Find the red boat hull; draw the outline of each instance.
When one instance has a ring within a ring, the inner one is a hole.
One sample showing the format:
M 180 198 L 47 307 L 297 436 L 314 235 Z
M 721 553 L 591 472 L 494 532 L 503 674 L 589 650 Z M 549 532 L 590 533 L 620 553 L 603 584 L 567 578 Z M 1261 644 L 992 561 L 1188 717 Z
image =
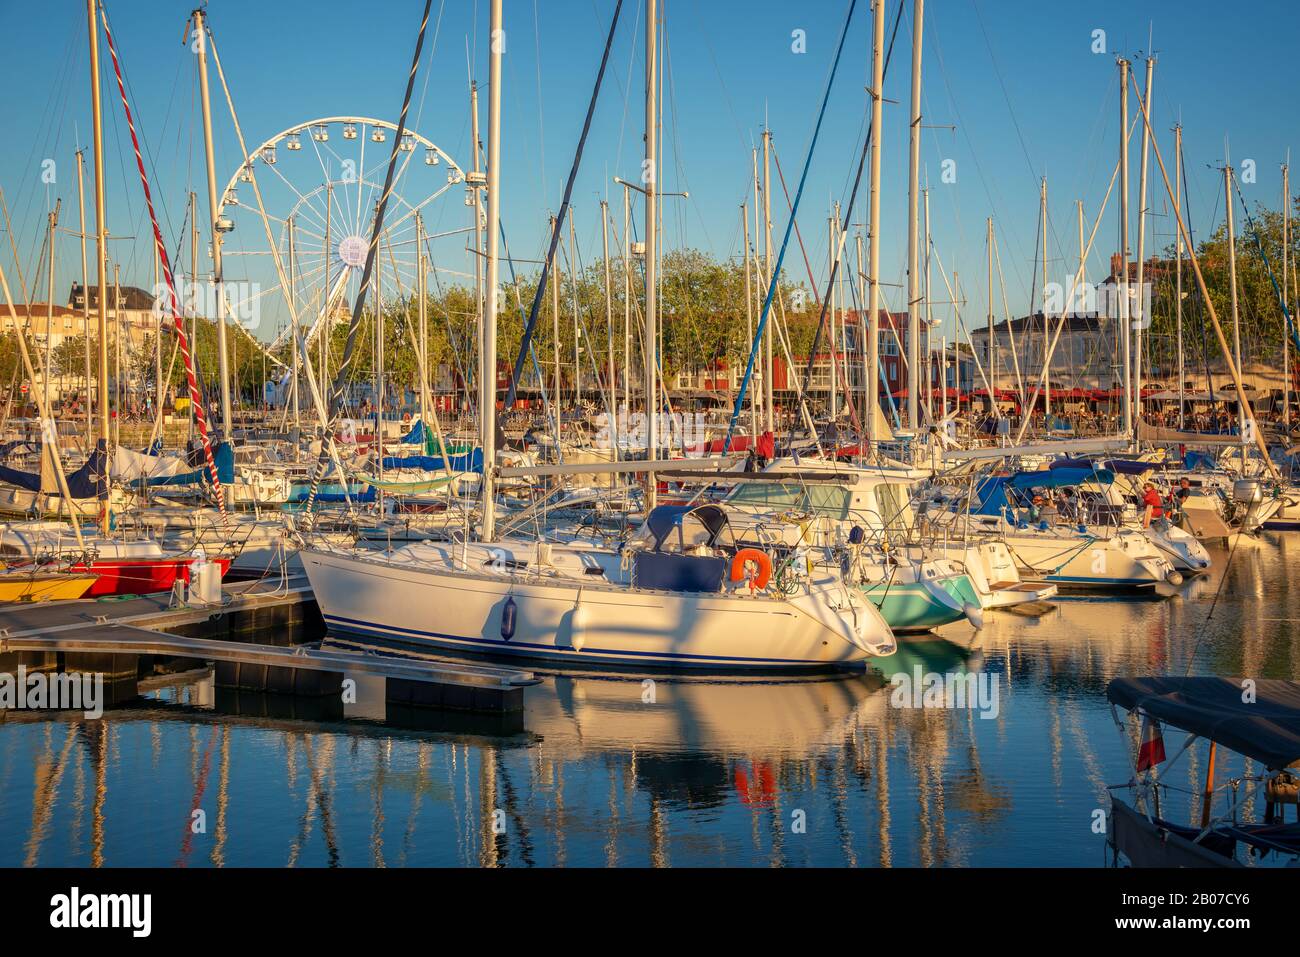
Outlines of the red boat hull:
M 72 566 L 72 571 L 89 571 L 99 576 L 84 597 L 90 598 L 110 596 L 149 594 L 172 589 L 178 579 L 188 583 L 194 558 L 187 557 L 162 559 L 99 559 L 88 565 L 84 563 Z M 209 559 L 218 565 L 223 579 L 230 565 L 230 558 Z

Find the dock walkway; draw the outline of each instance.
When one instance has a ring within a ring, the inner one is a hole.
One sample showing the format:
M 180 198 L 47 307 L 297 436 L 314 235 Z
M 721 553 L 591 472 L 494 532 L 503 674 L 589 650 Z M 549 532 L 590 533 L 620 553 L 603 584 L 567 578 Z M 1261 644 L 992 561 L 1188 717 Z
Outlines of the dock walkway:
M 274 645 L 252 640 L 314 613 L 314 598 L 305 577 L 285 581 L 232 582 L 224 586 L 221 606 L 174 605 L 169 593 L 121 599 L 21 604 L 0 608 L 0 657 L 26 653 L 62 656 L 66 665 L 81 670 L 111 670 L 121 656 L 155 655 L 215 662 L 217 686 L 247 690 L 320 696 L 340 693 L 349 675 L 384 678 L 389 702 L 416 707 L 485 712 L 521 711 L 522 689 L 538 680 L 529 671 L 470 663 L 433 661 L 305 645 Z

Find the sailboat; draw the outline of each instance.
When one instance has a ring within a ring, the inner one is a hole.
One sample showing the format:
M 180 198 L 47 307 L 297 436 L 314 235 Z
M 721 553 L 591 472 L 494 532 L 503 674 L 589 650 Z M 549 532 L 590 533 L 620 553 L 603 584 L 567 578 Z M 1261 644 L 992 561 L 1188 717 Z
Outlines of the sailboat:
M 852 665 L 895 651 L 894 636 L 877 610 L 844 581 L 838 568 L 774 563 L 766 552 L 736 547 L 725 510 L 716 506 L 652 508 L 634 540 L 618 552 L 536 543 L 530 557 L 516 544 L 496 538 L 496 328 L 499 297 L 501 52 L 492 43 L 490 57 L 485 306 L 479 362 L 481 440 L 483 452 L 481 541 L 456 544 L 417 543 L 387 552 L 336 549 L 308 540 L 300 555 L 327 625 L 340 631 L 472 652 L 618 666 L 736 670 L 825 668 Z M 647 126 L 655 126 L 656 0 L 649 0 L 647 14 Z M 653 342 L 655 265 L 652 228 L 647 232 L 646 283 L 646 342 Z M 490 37 L 500 35 L 502 1 L 492 0 Z M 647 223 L 657 223 L 653 183 L 646 188 Z M 648 349 L 646 382 L 654 390 L 654 351 Z M 647 156 L 656 155 L 653 131 L 647 137 Z M 656 447 L 652 401 L 649 444 Z M 654 472 L 657 463 L 647 461 L 635 468 Z M 382 205 L 375 219 L 376 236 L 382 227 Z

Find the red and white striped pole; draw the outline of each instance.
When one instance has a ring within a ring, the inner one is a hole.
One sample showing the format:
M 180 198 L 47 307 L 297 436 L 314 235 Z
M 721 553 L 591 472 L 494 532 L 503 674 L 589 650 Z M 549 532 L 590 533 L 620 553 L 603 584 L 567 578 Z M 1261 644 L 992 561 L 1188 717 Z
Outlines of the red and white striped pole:
M 209 428 L 195 372 L 188 338 L 185 333 L 167 250 L 158 224 L 145 167 L 134 122 L 126 93 L 118 55 L 104 7 L 100 4 L 101 16 L 141 180 L 159 259 L 169 295 L 173 324 L 186 373 L 191 403 L 199 430 L 205 458 L 217 504 L 223 523 L 227 520 L 223 489 L 217 471 L 209 435 Z

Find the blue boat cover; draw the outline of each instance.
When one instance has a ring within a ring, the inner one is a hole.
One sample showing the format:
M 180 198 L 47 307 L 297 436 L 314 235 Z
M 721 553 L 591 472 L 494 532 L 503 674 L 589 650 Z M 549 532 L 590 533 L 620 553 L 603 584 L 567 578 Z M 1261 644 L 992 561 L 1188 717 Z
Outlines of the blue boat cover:
M 106 478 L 105 455 L 101 439 L 93 453 L 80 468 L 67 476 L 68 490 L 74 500 L 102 497 Z M 25 490 L 33 492 L 41 492 L 41 479 L 40 474 L 0 466 L 0 481 L 8 483 Z
M 1010 476 L 992 476 L 983 480 L 975 490 L 981 504 L 973 512 L 980 515 L 999 515 L 1004 508 L 1012 507 L 1011 501 L 1007 498 L 1006 489 L 1023 490 L 1038 488 L 1047 489 L 1074 486 L 1091 482 L 1101 484 L 1108 484 L 1114 481 L 1114 473 L 1106 469 L 1080 468 L 1068 468 L 1023 472 Z
M 1139 475 L 1159 467 L 1157 463 L 1145 462 L 1134 460 L 1111 459 L 1101 463 L 1105 469 L 1118 474 L 1133 475 Z M 1050 468 L 1094 469 L 1094 463 L 1087 459 L 1059 458 L 1050 463 Z
M 413 469 L 434 472 L 443 470 L 443 458 L 439 456 L 384 456 L 381 466 L 385 469 Z M 482 448 L 476 448 L 471 453 L 451 456 L 449 461 L 451 470 L 455 472 L 468 472 L 481 473 L 483 461 Z
M 209 480 L 206 464 L 201 464 L 197 469 L 179 475 L 146 478 L 139 480 L 139 484 L 148 487 L 170 487 L 207 484 Z M 218 478 L 223 485 L 232 484 L 234 480 L 234 456 L 233 449 L 227 442 L 220 442 L 213 448 L 213 456 Z

